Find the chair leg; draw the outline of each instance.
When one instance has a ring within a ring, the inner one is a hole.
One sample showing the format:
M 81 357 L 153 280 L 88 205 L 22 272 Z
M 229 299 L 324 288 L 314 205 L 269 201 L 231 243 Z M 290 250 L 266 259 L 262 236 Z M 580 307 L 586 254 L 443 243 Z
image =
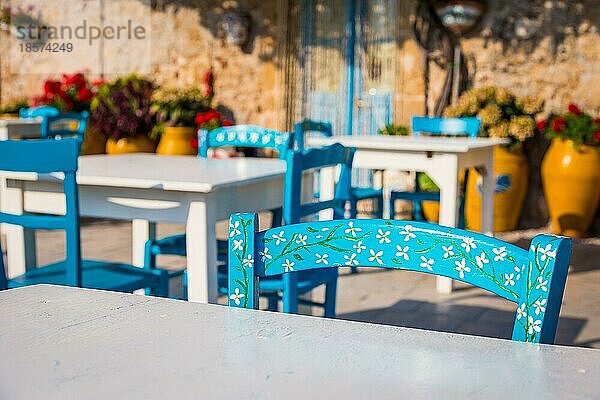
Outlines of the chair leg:
M 376 206 L 375 217 L 379 219 L 383 219 L 383 195 L 379 196 L 375 199 Z
M 420 201 L 417 201 L 413 202 L 413 220 L 416 221 L 420 222 L 424 222 L 425 220 L 422 209 L 422 204 Z
M 357 199 L 352 197 L 350 200 L 350 218 L 352 219 L 356 219 L 357 217 Z
M 272 227 L 280 227 L 282 223 L 282 208 L 281 207 L 270 210 L 272 214 Z
M 283 312 L 285 313 L 298 314 L 298 298 L 297 277 L 296 273 L 288 273 L 283 275 L 283 285 L 282 302 Z
M 273 295 L 269 295 L 267 298 L 268 302 L 267 309 L 269 311 L 277 312 L 278 310 L 278 305 L 279 299 L 276 293 Z
M 169 289 L 169 275 L 167 271 L 160 271 L 159 280 L 157 286 L 151 289 L 149 294 L 154 296 L 163 297 L 168 297 Z M 148 289 L 145 290 L 148 291 Z
M 156 257 L 153 253 L 153 247 L 155 243 L 152 239 L 145 242 L 144 261 L 144 269 L 149 270 L 154 270 L 156 267 Z M 145 288 L 145 295 L 151 295 L 153 292 L 153 288 Z
M 337 278 L 331 281 L 326 284 L 325 293 L 324 316 L 328 318 L 335 318 L 336 316 L 335 308 L 336 306 L 337 279 Z
M 395 220 L 395 199 L 392 194 L 390 197 L 389 204 L 389 218 L 393 220 L 394 218 Z

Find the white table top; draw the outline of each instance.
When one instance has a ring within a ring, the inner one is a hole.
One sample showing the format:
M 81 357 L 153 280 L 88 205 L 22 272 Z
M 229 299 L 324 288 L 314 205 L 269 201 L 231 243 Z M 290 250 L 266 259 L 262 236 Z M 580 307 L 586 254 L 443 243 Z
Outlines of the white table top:
M 473 150 L 492 147 L 496 145 L 508 144 L 509 140 L 505 139 L 450 137 L 442 137 L 420 136 L 422 137 L 408 136 L 360 135 L 358 136 L 336 136 L 331 138 L 321 137 L 310 137 L 306 139 L 308 146 L 312 147 L 328 145 L 338 142 L 345 146 L 363 149 L 401 151 L 406 151 L 456 153 L 463 153 Z
M 208 193 L 217 189 L 235 185 L 240 182 L 249 182 L 272 178 L 283 175 L 286 170 L 285 162 L 277 159 L 253 158 L 206 159 L 193 156 L 162 156 L 154 154 L 127 154 L 123 155 L 103 155 L 83 156 L 79 158 L 79 167 L 77 180 L 80 185 L 90 185 L 147 189 L 152 188 L 164 190 Z M 37 174 L 3 172 L 3 176 L 10 179 L 31 180 L 37 180 Z M 40 179 L 52 179 L 49 175 Z
M 381 398 L 536 399 L 597 398 L 600 391 L 600 350 L 529 344 L 495 339 L 327 319 L 239 309 L 124 294 L 47 286 L 35 286 L 0 293 L 0 395 L 2 399 L 150 399 L 251 399 Z

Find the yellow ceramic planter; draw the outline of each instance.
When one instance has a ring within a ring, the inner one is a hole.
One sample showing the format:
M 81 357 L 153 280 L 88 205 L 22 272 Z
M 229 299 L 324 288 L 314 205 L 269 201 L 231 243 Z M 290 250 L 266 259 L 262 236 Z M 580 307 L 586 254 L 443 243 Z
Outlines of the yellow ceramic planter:
M 106 138 L 102 135 L 93 129 L 88 125 L 84 136 L 84 140 L 82 144 L 81 153 L 83 155 L 103 154 L 106 150 Z
M 439 202 L 431 201 L 422 201 L 422 208 L 423 214 L 425 218 L 428 222 L 437 223 L 439 222 L 439 214 L 440 206 Z
M 196 138 L 197 132 L 195 128 L 191 127 L 166 127 L 162 135 L 156 152 L 162 155 L 196 155 L 198 151 L 190 143 Z
M 139 135 L 135 137 L 127 137 L 116 140 L 112 138 L 108 139 L 106 145 L 106 153 L 111 155 L 131 153 L 153 153 L 155 149 L 155 143 L 145 135 Z
M 553 233 L 576 237 L 581 237 L 586 235 L 597 209 L 600 199 L 600 149 L 583 145 L 575 149 L 572 142 L 554 139 L 542 163 L 542 176 L 545 196 L 551 220 L 551 225 Z
M 528 189 L 529 169 L 527 159 L 520 148 L 513 150 L 509 150 L 503 146 L 495 146 L 494 151 L 494 171 L 496 179 L 494 202 L 494 231 L 499 232 L 515 230 L 517 226 Z M 468 177 L 466 196 L 465 213 L 467 230 L 481 231 L 481 186 L 482 178 L 476 170 L 471 169 Z

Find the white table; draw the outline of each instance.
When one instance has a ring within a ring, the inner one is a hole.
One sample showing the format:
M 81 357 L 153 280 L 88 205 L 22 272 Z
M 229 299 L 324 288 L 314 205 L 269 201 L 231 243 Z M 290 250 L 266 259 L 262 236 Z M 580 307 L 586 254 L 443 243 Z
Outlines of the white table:
M 224 306 L 186 303 L 180 301 L 63 287 L 35 286 L 0 293 L 0 396 L 3 400 L 22 399 L 167 399 L 376 399 L 398 398 L 415 399 L 596 399 L 600 391 L 600 350 L 521 343 L 504 340 L 269 312 L 228 308 Z
M 217 302 L 217 295 L 215 223 L 236 212 L 265 210 L 281 206 L 283 201 L 283 180 L 286 167 L 285 162 L 275 159 L 242 158 L 222 159 L 203 159 L 193 156 L 160 156 L 153 154 L 130 154 L 115 156 L 99 155 L 79 157 L 78 178 L 81 216 L 186 224 L 188 276 L 188 296 L 191 301 Z M 60 181 L 56 176 L 22 173 L 4 173 L 8 183 L 1 204 L 3 211 L 19 214 L 24 211 L 64 213 L 64 198 Z M 16 226 L 6 226 L 7 236 L 8 268 L 12 277 L 35 265 L 34 242 L 31 237 L 24 241 L 25 232 Z M 149 224 L 134 224 L 133 264 L 141 266 L 143 262 L 144 243 L 152 234 Z
M 493 203 L 495 180 L 493 173 L 494 160 L 493 149 L 495 145 L 506 144 L 508 140 L 502 139 L 478 138 L 465 138 L 397 136 L 337 136 L 332 138 L 314 137 L 306 139 L 309 146 L 318 147 L 338 142 L 346 146 L 356 148 L 353 168 L 412 171 L 424 172 L 432 178 L 440 188 L 440 209 L 439 224 L 456 228 L 458 213 L 459 171 L 469 168 L 478 168 L 483 176 L 482 197 L 482 232 L 491 235 L 493 230 Z M 325 199 L 333 197 L 333 174 L 323 171 L 321 177 L 321 196 Z M 449 278 L 437 277 L 437 292 L 448 293 L 452 292 L 452 282 Z M 386 200 L 383 205 L 387 207 L 388 202 Z

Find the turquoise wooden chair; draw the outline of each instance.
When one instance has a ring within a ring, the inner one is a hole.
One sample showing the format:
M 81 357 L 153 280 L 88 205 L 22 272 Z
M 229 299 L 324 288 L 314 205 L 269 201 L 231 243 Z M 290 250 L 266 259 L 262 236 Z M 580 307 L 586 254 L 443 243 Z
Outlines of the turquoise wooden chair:
M 351 171 L 355 149 L 336 144 L 322 148 L 289 152 L 286 157 L 287 167 L 285 183 L 283 214 L 284 225 L 298 223 L 304 217 L 311 216 L 320 211 L 332 209 L 334 220 L 344 219 L 345 207 L 350 195 Z M 281 297 L 284 313 L 297 313 L 299 304 L 322 307 L 325 317 L 335 317 L 335 302 L 338 272 L 337 268 L 332 268 L 326 255 L 322 259 L 315 253 L 317 265 L 325 268 L 266 277 L 259 283 L 260 293 L 269 299 L 268 310 L 277 311 L 277 301 Z M 333 199 L 303 203 L 301 197 L 302 176 L 307 171 L 313 171 L 327 167 L 334 167 L 340 165 L 340 172 Z M 308 237 L 300 235 L 291 239 L 280 236 L 283 228 L 273 228 L 273 233 L 263 239 L 266 247 L 251 260 L 259 259 L 267 260 L 271 259 L 270 246 L 294 247 L 305 242 Z M 239 250 L 251 246 L 250 238 L 246 236 L 245 227 L 233 221 L 229 234 L 231 246 L 228 254 L 239 255 Z M 298 298 L 299 296 L 321 285 L 325 285 L 325 301 L 321 303 Z M 286 272 L 294 271 L 295 262 L 303 260 L 303 255 L 296 254 L 285 260 Z M 249 265 L 250 259 L 233 259 L 230 255 L 229 263 Z M 321 231 L 314 230 L 313 236 L 325 238 L 331 233 L 325 229 Z M 228 274 L 221 275 L 221 285 L 228 287 L 227 277 L 231 275 L 231 266 Z M 236 279 L 240 285 L 245 285 L 245 280 Z
M 39 117 L 42 119 L 40 132 L 42 138 L 53 138 L 76 137 L 83 143 L 84 137 L 90 115 L 88 111 L 74 112 L 62 112 L 57 108 L 49 106 L 42 106 L 38 107 L 30 108 L 20 110 L 20 118 L 34 118 Z
M 480 119 L 475 117 L 455 118 L 423 117 L 411 117 L 411 129 L 414 136 L 429 135 L 447 135 L 456 136 L 465 135 L 472 138 L 477 136 L 481 123 Z M 390 196 L 390 215 L 393 220 L 395 213 L 395 200 L 407 200 L 413 202 L 413 221 L 425 221 L 422 210 L 422 201 L 440 201 L 440 195 L 439 191 L 434 192 L 428 191 L 423 191 L 420 187 L 418 177 L 416 178 L 414 191 L 391 191 Z M 458 225 L 459 229 L 465 227 L 464 209 L 465 205 L 464 198 L 469 171 L 466 169 L 460 195 Z
M 352 187 L 350 194 L 350 218 L 357 218 L 357 202 L 364 200 L 373 200 L 375 204 L 375 209 L 374 213 L 375 218 L 383 218 L 383 193 L 381 189 L 376 189 L 368 187 Z M 316 133 L 322 136 L 329 137 L 333 137 L 332 126 L 329 122 L 314 121 L 309 119 L 306 119 L 294 125 L 294 131 L 297 144 L 299 149 L 305 149 L 305 135 L 312 133 Z M 318 190 L 314 193 L 318 196 Z
M 198 131 L 199 157 L 208 158 L 208 149 L 223 147 L 247 147 L 277 150 L 280 159 L 284 159 L 287 151 L 293 147 L 293 135 L 252 125 L 234 125 L 236 126 L 218 128 L 211 131 L 203 130 Z M 156 255 L 167 255 L 186 256 L 186 234 L 178 234 L 159 239 L 148 240 L 145 245 L 145 259 L 144 264 L 146 269 L 151 270 L 156 269 Z M 219 261 L 224 264 L 227 257 L 227 241 L 218 240 L 217 244 Z M 273 216 L 273 226 L 281 226 L 282 214 L 281 208 L 270 210 Z M 168 271 L 171 278 L 184 274 L 184 297 L 186 297 L 186 279 L 184 271 Z M 222 294 L 226 294 L 226 285 L 220 289 Z
M 89 288 L 128 292 L 144 288 L 151 288 L 152 294 L 163 296 L 167 293 L 167 275 L 159 271 L 148 271 L 128 265 L 113 262 L 85 260 L 81 260 L 78 192 L 76 180 L 77 160 L 80 142 L 72 137 L 62 140 L 0 141 L 0 171 L 31 172 L 41 174 L 64 173 L 63 189 L 66 201 L 66 215 L 47 215 L 27 214 L 19 215 L 0 213 L 0 222 L 24 227 L 30 229 L 64 230 L 66 234 L 66 257 L 64 261 L 34 268 L 17 277 L 8 279 L 0 250 L 0 289 L 13 288 L 40 283 L 84 287 Z
M 257 213 L 231 215 L 230 224 L 240 227 L 240 233 L 230 238 L 229 265 L 229 307 L 256 308 L 258 304 L 255 289 L 265 278 L 292 270 L 305 272 L 325 266 L 330 268 L 344 265 L 417 271 L 452 278 L 480 287 L 516 304 L 516 311 L 512 339 L 518 341 L 550 344 L 554 341 L 571 253 L 571 239 L 549 235 L 538 235 L 532 241 L 529 250 L 477 233 L 432 224 L 406 221 L 365 219 L 294 224 L 258 232 Z M 245 244 L 242 248 L 234 245 L 242 237 Z M 252 265 L 243 260 L 253 260 Z M 269 254 L 268 259 L 260 255 Z M 276 236 L 278 241 L 271 240 Z

